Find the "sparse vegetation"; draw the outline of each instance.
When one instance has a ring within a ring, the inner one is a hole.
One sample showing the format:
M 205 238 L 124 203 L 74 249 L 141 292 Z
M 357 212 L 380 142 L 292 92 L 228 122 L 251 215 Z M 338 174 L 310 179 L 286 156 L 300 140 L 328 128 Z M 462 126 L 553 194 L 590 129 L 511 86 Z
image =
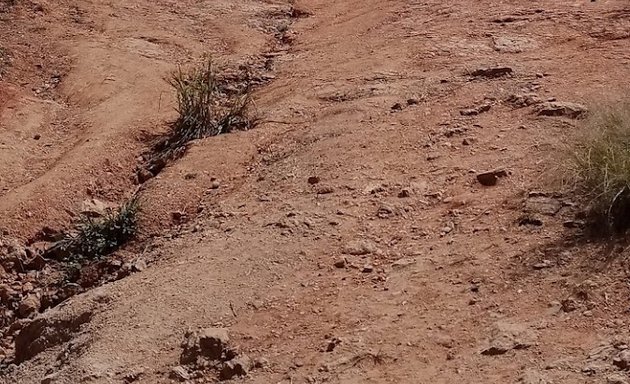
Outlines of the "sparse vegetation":
M 630 102 L 625 102 L 620 104 L 603 108 L 593 111 L 583 124 L 584 132 L 573 149 L 570 158 L 568 181 L 571 188 L 577 195 L 583 197 L 588 206 L 587 211 L 597 231 L 615 232 L 626 231 L 630 226 Z
M 240 83 L 229 84 L 225 79 L 218 74 L 211 59 L 206 58 L 201 65 L 185 70 L 181 68 L 174 72 L 167 80 L 176 92 L 178 118 L 173 122 L 167 135 L 154 146 L 153 155 L 150 159 L 148 169 L 151 173 L 156 174 L 171 160 L 180 157 L 186 150 L 191 141 L 234 131 L 251 129 L 255 124 L 257 119 L 252 118 L 250 112 L 251 103 L 249 73 L 244 73 Z
M 45 253 L 59 260 L 71 263 L 76 263 L 87 260 L 98 259 L 114 251 L 124 244 L 136 234 L 137 214 L 139 210 L 138 196 L 134 196 L 116 211 L 110 212 L 104 217 L 97 219 L 85 217 L 75 230 L 66 234 L 62 240 L 58 242 Z

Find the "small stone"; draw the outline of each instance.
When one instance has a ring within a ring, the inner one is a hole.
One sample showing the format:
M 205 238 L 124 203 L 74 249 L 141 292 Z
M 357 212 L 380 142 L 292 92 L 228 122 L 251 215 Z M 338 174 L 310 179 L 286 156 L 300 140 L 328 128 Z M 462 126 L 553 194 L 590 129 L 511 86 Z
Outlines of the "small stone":
M 379 208 L 377 212 L 377 216 L 380 218 L 388 218 L 394 215 L 395 214 L 394 210 L 395 209 L 390 206 L 384 204 L 379 207 Z
M 395 103 L 391 108 L 392 111 L 401 111 L 403 107 L 402 108 L 402 104 L 398 103 Z
M 401 190 L 398 195 L 399 198 L 407 198 L 411 196 L 411 191 L 409 188 L 405 188 Z
M 524 384 L 547 384 L 548 382 L 545 376 L 541 373 L 537 371 L 533 370 L 526 370 L 519 380 L 519 383 Z
M 441 227 L 440 232 L 443 234 L 447 234 L 453 231 L 453 227 L 449 226 L 446 226 L 442 228 Z
M 310 176 L 307 181 L 310 185 L 314 185 L 319 183 L 320 182 L 320 178 L 316 176 Z
M 140 379 L 140 377 L 144 374 L 144 370 L 141 369 L 136 371 L 126 374 L 123 378 L 125 384 L 130 384 Z
M 493 186 L 497 184 L 499 178 L 506 177 L 508 176 L 507 171 L 503 170 L 495 170 L 493 171 L 485 172 L 477 175 L 477 181 L 484 186 Z
M 614 358 L 613 359 L 613 365 L 614 365 L 620 369 L 625 370 L 629 369 L 630 367 L 630 350 L 625 349 L 627 350 L 623 350 Z
M 270 366 L 269 360 L 263 357 L 259 357 L 255 359 L 253 363 L 253 367 L 259 369 L 263 368 L 262 369 L 266 368 Z
M 226 349 L 229 342 L 229 337 L 227 329 L 223 328 L 206 328 L 199 332 L 199 347 L 203 355 L 211 359 L 218 360 L 221 356 L 222 352 Z
M 339 258 L 341 259 L 336 260 L 334 264 L 335 267 L 338 268 L 345 268 L 346 264 L 346 259 L 344 258 Z
M 18 314 L 21 318 L 25 318 L 39 311 L 41 305 L 40 300 L 37 296 L 33 295 L 28 295 L 19 305 L 18 310 Z
M 80 214 L 90 217 L 95 218 L 102 217 L 106 215 L 112 208 L 111 204 L 102 201 L 97 199 L 92 198 L 87 200 L 83 201 L 80 206 Z
M 579 307 L 579 305 L 575 299 L 571 298 L 567 298 L 561 302 L 562 310 L 565 312 L 571 312 L 577 310 Z
M 253 364 L 251 360 L 246 355 L 242 355 L 223 364 L 223 366 L 220 372 L 220 380 L 227 380 L 231 379 L 236 376 L 246 376 L 251 369 Z
M 215 190 L 220 188 L 220 183 L 216 180 L 215 180 L 211 182 L 210 189 L 211 189 Z
M 59 377 L 59 373 L 57 372 L 45 376 L 41 381 L 41 384 L 51 384 L 55 383 L 56 379 Z
M 495 78 L 504 76 L 509 75 L 513 73 L 513 69 L 509 67 L 494 67 L 490 68 L 481 68 L 476 70 L 471 73 L 472 76 L 477 77 Z
M 0 284 L 0 299 L 2 303 L 7 304 L 11 298 L 15 296 L 17 293 L 16 291 L 12 289 L 9 285 L 5 284 Z
M 41 135 L 39 134 L 35 134 L 33 137 L 34 140 L 39 140 L 41 137 Z
M 463 116 L 475 116 L 485 112 L 487 112 L 491 109 L 492 105 L 490 104 L 483 104 L 478 106 L 471 108 L 460 110 L 460 114 Z
M 196 361 L 199 356 L 203 356 L 211 360 L 219 360 L 228 347 L 229 337 L 227 329 L 223 328 L 207 328 L 201 330 L 187 333 L 182 344 L 183 350 L 179 360 L 183 364 L 188 364 Z
M 45 267 L 47 263 L 45 259 L 39 254 L 36 254 L 33 258 L 25 263 L 24 262 L 24 267 L 28 270 L 32 270 L 41 271 Z
M 412 98 L 411 98 L 407 100 L 407 104 L 408 106 L 415 105 L 419 104 L 419 100 Z
M 336 347 L 342 343 L 342 340 L 336 337 L 333 337 L 328 343 L 326 347 L 326 352 L 333 352 Z
M 171 370 L 170 375 L 169 375 L 171 379 L 176 380 L 181 382 L 185 381 L 190 380 L 191 376 L 185 368 L 181 366 L 176 366 Z
M 373 265 L 369 264 L 367 264 L 363 267 L 362 272 L 365 273 L 369 273 L 373 272 L 374 268 Z
M 22 292 L 24 293 L 28 293 L 32 292 L 35 288 L 33 284 L 30 282 L 28 282 L 23 285 L 22 286 Z
M 132 272 L 140 272 L 144 271 L 147 267 L 147 265 L 145 261 L 141 259 L 137 259 L 133 264 L 131 268 Z
M 391 264 L 395 268 L 403 268 L 412 265 L 416 263 L 416 260 L 414 259 L 405 258 L 397 260 Z
M 552 198 L 544 196 L 532 196 L 527 199 L 524 204 L 524 211 L 528 213 L 545 215 L 546 216 L 554 216 L 562 209 L 563 203 L 557 199 Z
M 619 374 L 611 374 L 606 377 L 606 380 L 607 384 L 627 384 L 629 383 L 628 379 L 624 376 Z
M 537 111 L 539 116 L 564 117 L 575 119 L 583 117 L 588 112 L 587 108 L 582 105 L 576 103 L 552 101 L 541 104 Z
M 518 225 L 521 226 L 543 226 L 544 222 L 540 219 L 534 216 L 530 215 L 522 215 L 518 220 Z
M 376 245 L 370 241 L 366 240 L 356 240 L 350 242 L 345 245 L 343 249 L 343 253 L 353 255 L 365 255 L 375 253 L 377 249 Z
M 548 260 L 542 260 L 544 261 L 534 264 L 533 267 L 534 269 L 538 270 L 552 267 L 554 264 L 552 261 Z
M 326 185 L 320 185 L 316 188 L 315 189 L 316 193 L 320 195 L 326 194 L 330 194 L 334 192 L 334 188 L 332 186 Z
M 488 342 L 488 346 L 481 351 L 482 355 L 492 356 L 504 354 L 511 350 L 525 349 L 531 346 L 535 338 L 535 334 L 525 326 L 500 322 L 495 325 L 491 332 L 490 338 Z
M 531 93 L 526 93 L 522 94 L 515 94 L 510 96 L 507 100 L 510 103 L 515 107 L 520 108 L 534 105 L 539 104 L 543 102 L 537 94 Z
M 508 53 L 518 53 L 522 52 L 527 49 L 535 47 L 534 42 L 529 39 L 524 37 L 512 36 L 501 36 L 493 38 L 493 47 L 497 52 Z

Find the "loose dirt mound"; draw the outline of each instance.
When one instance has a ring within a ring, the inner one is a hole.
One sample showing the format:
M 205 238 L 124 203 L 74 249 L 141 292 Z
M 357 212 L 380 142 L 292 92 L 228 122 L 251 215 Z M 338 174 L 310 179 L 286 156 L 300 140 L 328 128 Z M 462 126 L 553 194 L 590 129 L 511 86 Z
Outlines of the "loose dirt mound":
M 201 361 L 181 363 L 182 342 L 192 329 L 227 328 L 234 355 L 211 360 L 225 365 L 238 355 L 251 357 L 237 369 L 250 382 L 548 383 L 627 382 L 627 358 L 625 249 L 576 241 L 575 201 L 556 193 L 544 180 L 555 171 L 563 141 L 570 139 L 586 106 L 628 86 L 628 10 L 615 1 L 531 4 L 485 1 L 319 1 L 299 3 L 247 1 L 130 1 L 108 2 L 20 2 L 2 7 L 2 57 L 7 54 L 0 91 L 0 209 L 4 237 L 29 241 L 32 253 L 44 226 L 52 232 L 70 227 L 87 199 L 121 204 L 136 188 L 139 158 L 173 118 L 173 92 L 162 79 L 170 70 L 210 53 L 234 68 L 251 64 L 264 71 L 268 82 L 253 93 L 262 121 L 257 129 L 198 140 L 185 156 L 142 185 L 143 204 L 139 240 L 103 261 L 142 261 L 131 276 L 77 296 L 38 316 L 25 306 L 42 295 L 44 274 L 9 269 L 2 278 L 13 292 L 11 315 L 24 303 L 24 318 L 6 325 L 2 379 L 8 383 L 121 383 L 214 382 L 224 367 Z M 552 105 L 560 113 L 539 113 Z

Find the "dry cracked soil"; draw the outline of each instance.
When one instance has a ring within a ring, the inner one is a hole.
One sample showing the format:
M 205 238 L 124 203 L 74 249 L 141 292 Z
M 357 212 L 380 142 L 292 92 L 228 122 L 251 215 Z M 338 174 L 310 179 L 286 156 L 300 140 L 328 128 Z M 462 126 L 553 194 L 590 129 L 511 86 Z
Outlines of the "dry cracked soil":
M 107 0 L 0 0 L 0 316 L 0 383 L 212 383 L 223 380 L 247 383 L 617 383 L 630 383 L 628 254 L 624 243 L 585 242 L 574 214 L 580 205 L 549 181 L 562 170 L 563 154 L 580 128 L 580 117 L 597 103 L 624 98 L 630 88 L 630 2 L 623 0 L 407 0 Z M 260 122 L 254 129 L 194 141 L 185 155 L 148 180 L 138 180 L 137 168 L 152 141 L 164 133 L 175 116 L 175 94 L 165 79 L 175 68 L 189 66 L 207 53 L 227 69 L 254 67 L 260 80 L 251 93 Z M 41 255 L 60 232 L 72 227 L 82 211 L 121 204 L 136 190 L 142 195 L 136 239 L 94 265 L 85 266 L 80 280 L 68 283 L 60 264 Z

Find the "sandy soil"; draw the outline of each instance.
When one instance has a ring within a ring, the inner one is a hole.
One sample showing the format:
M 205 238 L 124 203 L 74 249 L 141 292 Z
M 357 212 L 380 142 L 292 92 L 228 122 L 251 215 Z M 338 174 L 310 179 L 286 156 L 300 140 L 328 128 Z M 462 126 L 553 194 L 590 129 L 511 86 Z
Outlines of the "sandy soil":
M 577 209 L 570 196 L 559 195 L 550 180 L 561 170 L 562 152 L 580 126 L 578 119 L 537 116 L 535 104 L 551 100 L 593 105 L 625 96 L 630 85 L 630 7 L 620 0 L 523 2 L 514 0 L 334 1 L 189 0 L 19 1 L 0 7 L 0 63 L 0 209 L 3 238 L 30 240 L 44 227 L 62 229 L 71 226 L 81 202 L 91 197 L 119 204 L 136 189 L 135 168 L 151 137 L 162 133 L 173 116 L 173 92 L 162 79 L 179 64 L 192 63 L 206 52 L 230 66 L 270 59 L 271 81 L 255 90 L 254 98 L 263 122 L 254 130 L 200 140 L 182 157 L 144 185 L 140 240 L 121 253 L 149 262 L 144 271 L 84 293 L 38 316 L 45 318 L 73 318 L 88 312 L 91 319 L 26 362 L 4 366 L 0 381 L 8 383 L 169 383 L 182 351 L 180 344 L 187 329 L 225 327 L 239 352 L 269 362 L 237 381 L 263 383 L 629 383 L 622 361 L 628 338 L 626 251 L 623 245 L 610 246 L 582 241 L 576 229 L 565 228 Z M 498 169 L 508 171 L 495 186 L 482 187 L 475 175 Z M 512 72 L 500 77 L 474 76 L 476 69 L 508 66 Z M 172 212 L 185 212 L 190 220 L 181 226 L 172 222 Z M 209 370 L 189 382 L 215 382 L 216 374 Z M 288 26 L 290 38 L 279 42 L 276 31 Z M 12 362 L 12 347 L 6 346 L 6 363 Z

